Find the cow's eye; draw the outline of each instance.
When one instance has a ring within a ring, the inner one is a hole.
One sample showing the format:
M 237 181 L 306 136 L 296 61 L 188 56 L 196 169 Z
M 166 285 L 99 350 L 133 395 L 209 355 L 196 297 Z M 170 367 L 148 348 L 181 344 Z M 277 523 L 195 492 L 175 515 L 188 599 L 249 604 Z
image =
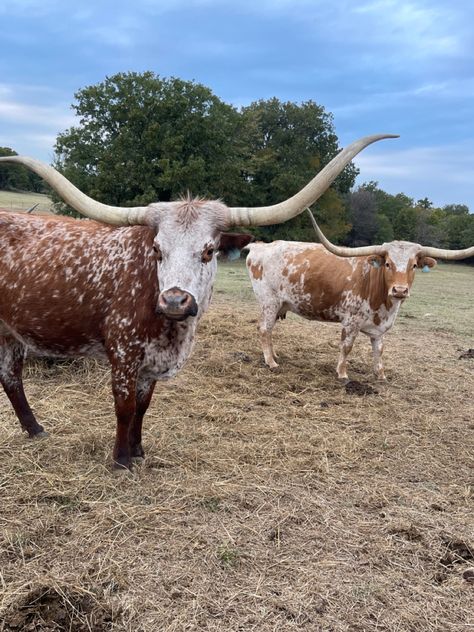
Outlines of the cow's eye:
M 390 264 L 391 263 L 387 262 L 386 261 L 385 266 L 388 270 L 390 268 Z
M 416 269 L 418 267 L 416 263 L 414 264 L 413 265 L 413 269 Z
M 211 261 L 215 251 L 216 250 L 212 247 L 207 247 L 209 248 L 205 248 L 202 254 L 202 261 L 203 263 L 207 263 Z

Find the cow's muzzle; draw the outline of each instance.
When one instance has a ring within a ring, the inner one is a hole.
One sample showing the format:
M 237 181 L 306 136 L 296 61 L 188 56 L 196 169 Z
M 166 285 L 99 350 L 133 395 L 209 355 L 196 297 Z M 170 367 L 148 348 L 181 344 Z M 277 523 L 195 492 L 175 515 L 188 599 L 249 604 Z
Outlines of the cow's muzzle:
M 409 297 L 409 287 L 407 286 L 397 285 L 392 287 L 391 294 L 393 298 L 401 299 L 405 299 Z
M 195 298 L 188 292 L 175 287 L 160 293 L 158 300 L 158 312 L 170 319 L 179 321 L 184 320 L 190 316 L 197 316 L 198 308 Z

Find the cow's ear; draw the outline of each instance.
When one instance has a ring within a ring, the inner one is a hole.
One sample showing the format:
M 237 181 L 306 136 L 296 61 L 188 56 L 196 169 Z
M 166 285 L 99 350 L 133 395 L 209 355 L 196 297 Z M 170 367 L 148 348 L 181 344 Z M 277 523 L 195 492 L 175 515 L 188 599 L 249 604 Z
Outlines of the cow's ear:
M 367 259 L 370 265 L 371 265 L 375 268 L 380 268 L 383 266 L 384 262 L 384 257 L 380 255 L 369 255 Z
M 220 234 L 218 250 L 219 258 L 225 260 L 231 260 L 238 259 L 240 255 L 240 251 L 246 247 L 254 238 L 253 235 L 242 233 L 223 233 Z
M 418 263 L 418 267 L 423 269 L 428 268 L 432 268 L 436 266 L 437 265 L 437 261 L 433 258 L 427 256 L 423 256 L 419 258 Z

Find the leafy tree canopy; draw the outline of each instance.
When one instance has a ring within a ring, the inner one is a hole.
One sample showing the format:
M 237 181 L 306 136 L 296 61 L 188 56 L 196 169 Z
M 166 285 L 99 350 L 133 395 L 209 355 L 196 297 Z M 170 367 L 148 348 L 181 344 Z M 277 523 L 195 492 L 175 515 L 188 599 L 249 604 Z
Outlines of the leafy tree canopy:
M 155 201 L 175 199 L 189 191 L 194 195 L 223 199 L 230 206 L 257 206 L 273 204 L 289 197 L 302 188 L 340 150 L 331 114 L 313 101 L 303 103 L 283 102 L 275 98 L 257 101 L 239 110 L 222 101 L 203 85 L 174 78 L 162 78 L 152 72 L 116 74 L 95 85 L 85 87 L 76 93 L 74 107 L 80 122 L 58 136 L 56 147 L 56 166 L 83 191 L 97 200 L 114 205 L 141 205 Z M 368 182 L 351 193 L 358 170 L 351 163 L 317 203 L 314 210 L 323 229 L 331 240 L 350 245 L 361 245 L 398 239 L 451 248 L 472 246 L 474 217 L 465 205 L 453 204 L 436 209 L 427 196 L 416 201 L 403 193 L 392 195 L 380 189 L 377 182 Z M 286 224 L 252 229 L 259 239 L 315 240 L 307 215 L 302 214 Z
M 84 88 L 76 93 L 74 107 L 80 123 L 59 135 L 56 145 L 56 166 L 84 192 L 100 201 L 116 205 L 140 205 L 154 201 L 175 199 L 189 190 L 195 195 L 224 199 L 227 204 L 257 206 L 275 203 L 290 196 L 305 185 L 339 150 L 331 115 L 312 101 L 303 104 L 283 103 L 276 99 L 256 102 L 240 111 L 222 101 L 203 85 L 174 78 L 164 79 L 151 72 L 141 73 L 119 73 L 98 84 Z M 348 192 L 358 171 L 349 164 L 332 189 L 340 193 Z M 338 203 L 338 219 L 333 223 L 334 234 L 342 233 L 342 225 L 347 229 L 342 198 Z M 297 219 L 292 227 L 303 237 L 314 238 L 307 222 Z M 276 226 L 259 231 L 262 237 L 271 238 L 282 234 Z M 320 203 L 323 213 L 325 202 L 334 208 L 335 198 L 327 195 Z
M 237 111 L 217 98 L 210 90 L 202 85 L 173 78 L 163 80 L 152 72 L 117 74 L 96 85 L 87 87 L 76 93 L 76 103 L 73 107 L 80 118 L 79 124 L 60 134 L 56 142 L 57 166 L 66 176 L 89 195 L 101 201 L 116 205 L 138 205 L 174 199 L 190 190 L 204 196 L 233 198 L 235 185 L 240 173 L 237 148 L 235 144 L 239 119 Z

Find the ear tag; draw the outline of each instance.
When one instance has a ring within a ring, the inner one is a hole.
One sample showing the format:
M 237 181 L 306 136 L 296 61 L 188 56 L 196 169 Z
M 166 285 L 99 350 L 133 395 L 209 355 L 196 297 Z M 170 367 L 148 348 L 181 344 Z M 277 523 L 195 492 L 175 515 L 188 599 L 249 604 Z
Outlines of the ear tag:
M 427 265 L 426 265 L 422 268 L 422 272 L 430 272 L 430 267 Z
M 376 269 L 380 268 L 380 262 L 376 259 L 371 262 L 372 266 Z
M 233 261 L 239 259 L 240 255 L 240 250 L 237 248 L 231 248 L 227 253 L 227 257 L 229 261 Z

